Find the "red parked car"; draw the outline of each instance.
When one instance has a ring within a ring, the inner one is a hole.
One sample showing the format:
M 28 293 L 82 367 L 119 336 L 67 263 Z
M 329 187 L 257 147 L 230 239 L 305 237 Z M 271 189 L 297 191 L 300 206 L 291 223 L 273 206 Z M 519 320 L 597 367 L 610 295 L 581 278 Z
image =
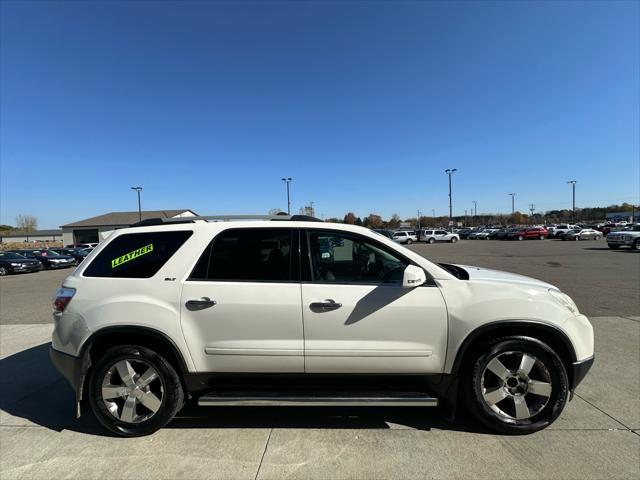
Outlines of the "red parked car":
M 543 240 L 548 237 L 548 232 L 545 228 L 541 227 L 529 227 L 523 228 L 508 233 L 508 239 L 521 240 L 532 239 L 536 239 Z

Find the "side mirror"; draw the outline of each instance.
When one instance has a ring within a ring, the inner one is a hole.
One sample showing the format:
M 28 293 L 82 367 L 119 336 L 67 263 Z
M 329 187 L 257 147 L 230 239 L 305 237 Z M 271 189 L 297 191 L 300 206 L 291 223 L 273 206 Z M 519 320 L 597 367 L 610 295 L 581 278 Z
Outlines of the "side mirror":
M 425 273 L 423 269 L 414 265 L 408 265 L 404 271 L 402 285 L 405 288 L 411 288 L 419 286 L 425 283 L 427 279 Z

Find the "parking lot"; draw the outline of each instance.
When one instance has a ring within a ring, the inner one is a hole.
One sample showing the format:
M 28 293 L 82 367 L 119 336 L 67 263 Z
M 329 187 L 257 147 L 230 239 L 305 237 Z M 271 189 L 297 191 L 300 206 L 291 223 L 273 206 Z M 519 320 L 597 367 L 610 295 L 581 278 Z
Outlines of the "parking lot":
M 463 415 L 449 423 L 437 410 L 414 408 L 196 408 L 190 405 L 166 428 L 148 437 L 133 439 L 112 438 L 88 413 L 76 421 L 72 390 L 49 363 L 47 349 L 51 331 L 50 296 L 70 271 L 50 271 L 0 278 L 0 478 L 122 478 L 145 477 L 174 478 L 414 478 L 640 478 L 640 251 L 609 250 L 604 241 L 566 242 L 552 240 L 516 242 L 475 240 L 449 244 L 415 244 L 408 247 L 434 261 L 474 265 L 530 275 L 556 285 L 573 297 L 580 310 L 591 318 L 596 334 L 596 363 L 559 420 L 548 429 L 529 436 L 513 437 L 486 434 Z

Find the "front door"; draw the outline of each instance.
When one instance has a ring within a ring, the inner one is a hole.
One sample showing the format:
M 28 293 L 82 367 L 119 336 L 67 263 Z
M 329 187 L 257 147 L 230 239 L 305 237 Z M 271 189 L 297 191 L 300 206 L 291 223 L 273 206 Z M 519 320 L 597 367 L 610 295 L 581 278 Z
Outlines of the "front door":
M 219 233 L 205 251 L 188 280 L 184 283 L 181 298 L 181 322 L 189 350 L 199 372 L 304 372 L 302 312 L 300 308 L 301 292 L 299 280 L 298 231 L 285 228 L 232 228 Z
M 308 243 L 311 281 L 302 282 L 302 304 L 305 345 L 305 371 L 311 373 L 442 373 L 446 354 L 447 312 L 443 297 L 437 287 L 426 285 L 413 288 L 402 288 L 403 269 L 410 263 L 392 249 L 367 237 L 334 231 L 308 230 Z

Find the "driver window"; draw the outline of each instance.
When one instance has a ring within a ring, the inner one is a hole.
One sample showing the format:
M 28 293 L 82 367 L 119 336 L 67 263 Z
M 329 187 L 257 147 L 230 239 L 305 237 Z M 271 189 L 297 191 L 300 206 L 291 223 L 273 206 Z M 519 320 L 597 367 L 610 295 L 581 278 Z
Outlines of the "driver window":
M 374 243 L 362 238 L 341 233 L 323 232 L 311 232 L 309 234 L 309 243 L 313 277 L 313 281 L 317 283 L 354 283 L 377 284 L 401 284 L 404 271 L 408 263 Z

